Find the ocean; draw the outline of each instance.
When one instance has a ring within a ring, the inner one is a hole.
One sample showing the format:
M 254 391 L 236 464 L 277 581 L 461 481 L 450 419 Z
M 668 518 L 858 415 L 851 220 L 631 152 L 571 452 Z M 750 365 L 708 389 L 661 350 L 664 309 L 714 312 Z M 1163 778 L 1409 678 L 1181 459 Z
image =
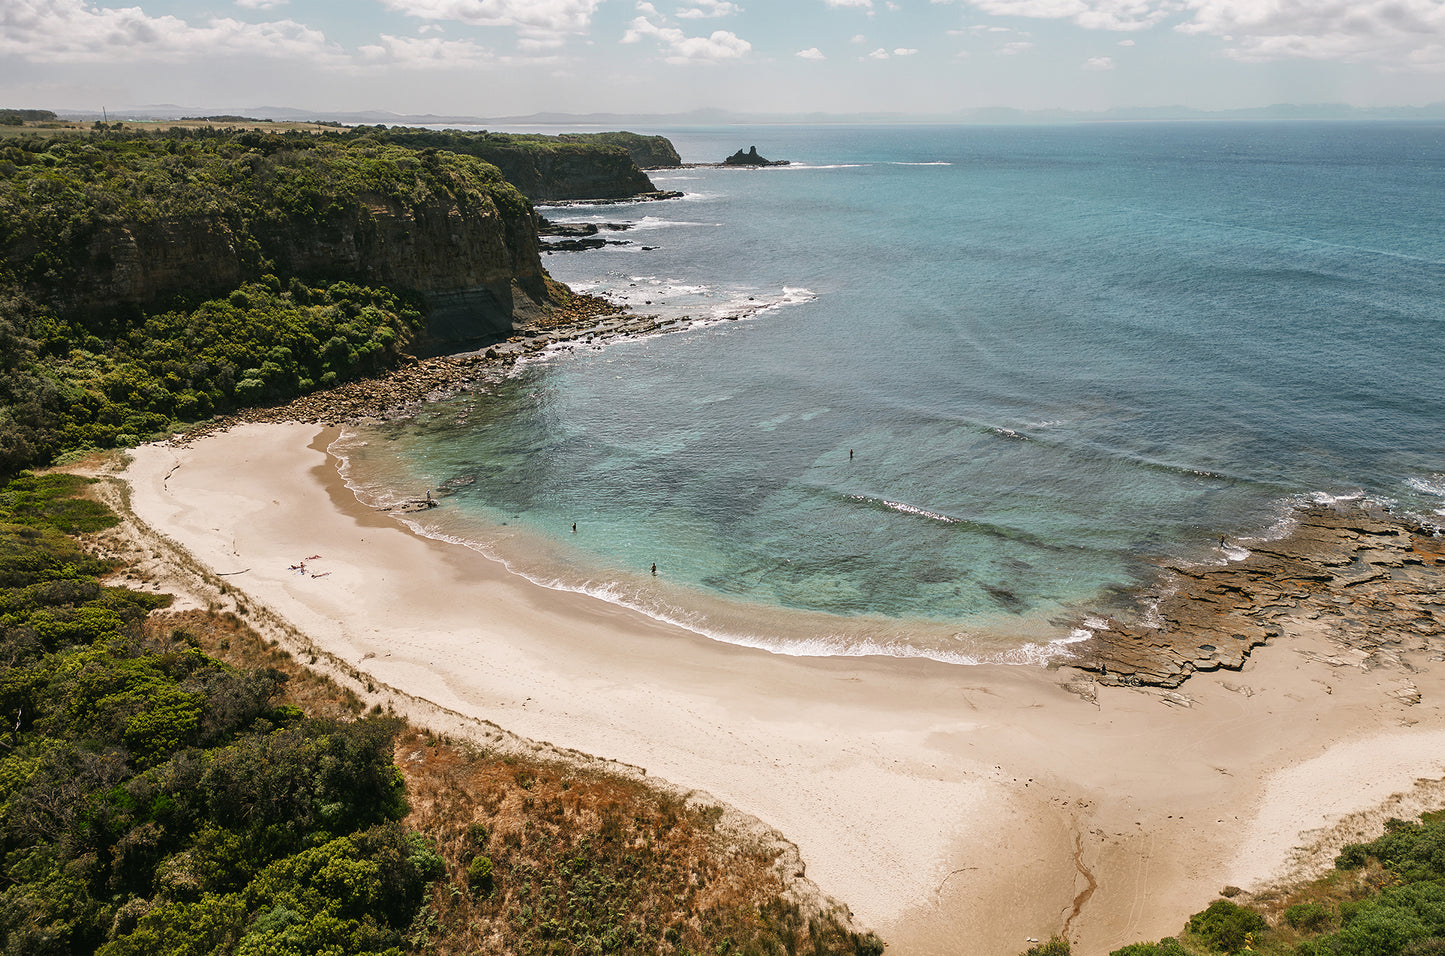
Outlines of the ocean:
M 408 518 L 421 533 L 473 546 L 544 586 L 588 592 L 715 639 L 791 654 L 917 656 L 958 663 L 1040 663 L 1064 657 L 1090 615 L 1127 612 L 1163 561 L 1222 561 L 1281 529 L 1295 503 L 1316 498 L 1366 498 L 1445 523 L 1445 127 L 1431 124 L 1146 124 L 1033 127 L 789 126 L 661 129 L 688 162 L 715 162 L 743 147 L 792 165 L 762 169 L 689 168 L 652 173 L 657 188 L 684 192 L 680 200 L 544 209 L 552 220 L 630 224 L 602 236 L 627 243 L 543 257 L 555 279 L 628 302 L 636 311 L 690 319 L 683 332 L 547 352 L 482 390 L 428 406 L 412 420 L 349 430 L 334 448 L 356 493 L 378 507 L 431 490 L 443 505 Z

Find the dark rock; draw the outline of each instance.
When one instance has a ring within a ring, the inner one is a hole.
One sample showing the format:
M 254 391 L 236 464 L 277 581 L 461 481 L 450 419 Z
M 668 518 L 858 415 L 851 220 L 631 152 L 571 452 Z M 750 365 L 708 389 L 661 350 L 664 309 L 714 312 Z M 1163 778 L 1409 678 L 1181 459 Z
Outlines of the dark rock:
M 751 166 L 755 167 L 787 165 L 789 161 L 784 160 L 772 161 L 765 159 L 758 154 L 756 146 L 752 146 L 746 154 L 741 149 L 723 161 L 723 166 Z

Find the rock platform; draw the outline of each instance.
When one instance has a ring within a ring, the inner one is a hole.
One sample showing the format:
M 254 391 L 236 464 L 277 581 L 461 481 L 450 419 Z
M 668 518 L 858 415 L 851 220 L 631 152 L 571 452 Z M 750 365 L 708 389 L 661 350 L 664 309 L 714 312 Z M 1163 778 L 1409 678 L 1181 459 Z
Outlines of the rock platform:
M 1250 543 L 1248 557 L 1222 564 L 1162 564 L 1159 582 L 1141 601 L 1138 621 L 1126 622 L 1110 616 L 1103 628 L 1094 620 L 1076 625 L 1090 628 L 1092 636 L 1074 647 L 1078 656 L 1068 665 L 1093 673 L 1100 683 L 1176 688 L 1197 671 L 1241 670 L 1252 649 L 1284 635 L 1293 621 L 1320 621 L 1339 648 L 1337 664 L 1402 664 L 1405 653 L 1423 652 L 1432 659 L 1445 659 L 1445 539 L 1434 529 L 1375 507 L 1348 505 L 1306 505 L 1293 514 L 1293 528 L 1280 539 Z

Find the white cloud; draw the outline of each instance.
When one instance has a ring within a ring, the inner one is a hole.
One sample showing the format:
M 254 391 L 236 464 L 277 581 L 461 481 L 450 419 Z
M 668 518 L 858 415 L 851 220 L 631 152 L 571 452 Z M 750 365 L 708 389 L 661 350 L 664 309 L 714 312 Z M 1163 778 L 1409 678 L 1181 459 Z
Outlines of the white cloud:
M 1006 56 L 1011 56 L 1023 54 L 1033 48 L 1034 44 L 1030 41 L 1016 41 L 1005 44 L 995 52 L 999 55 Z
M 1126 48 L 1136 46 L 1136 41 L 1129 39 L 1125 39 L 1118 41 L 1117 45 Z
M 530 55 L 535 54 L 545 54 L 555 52 L 566 45 L 566 41 L 563 37 L 555 35 L 521 36 L 517 41 L 517 47 L 520 52 Z
M 271 10 L 287 4 L 290 0 L 234 0 L 235 4 L 240 7 L 248 9 L 263 10 Z
M 677 9 L 676 16 L 683 19 L 715 18 L 741 13 L 741 8 L 728 0 L 694 0 L 695 6 Z
M 1268 5 L 1249 0 L 1185 0 L 1193 20 L 1178 27 L 1184 33 L 1216 35 L 1231 43 L 1226 54 L 1243 61 L 1264 61 L 1289 58 L 1378 63 L 1393 69 L 1445 70 L 1445 0 L 1276 0 Z
M 634 19 L 620 42 L 634 43 L 646 38 L 656 39 L 668 51 L 663 60 L 669 64 L 714 63 L 739 59 L 751 52 L 751 44 L 728 31 L 715 31 L 708 37 L 688 37 L 679 29 L 657 26 L 645 17 L 639 17 Z
M 469 40 L 445 40 L 439 37 L 424 38 L 381 35 L 379 43 L 361 46 L 358 51 L 364 61 L 381 62 L 388 65 L 414 69 L 450 69 L 480 65 L 493 60 L 488 51 Z
M 661 17 L 660 13 L 652 3 L 644 1 L 636 3 L 636 9 L 645 16 L 654 17 Z
M 0 55 L 47 62 L 135 62 L 139 57 L 162 63 L 230 56 L 257 56 L 272 59 L 306 59 L 313 62 L 338 60 L 342 55 L 340 49 L 327 41 L 322 33 L 291 20 L 252 24 L 228 18 L 213 18 L 201 27 L 172 16 L 151 17 L 138 7 L 119 9 L 92 6 L 82 0 L 5 0 L 0 5 Z
M 866 43 L 866 37 L 862 34 L 856 34 L 851 38 L 850 42 L 857 44 L 861 44 Z
M 897 48 L 892 51 L 894 56 L 901 56 L 903 57 L 916 55 L 919 51 L 919 50 L 912 48 Z
M 871 10 L 873 5 L 872 0 L 823 0 L 830 8 L 859 8 Z
M 1388 69 L 1445 71 L 1445 0 L 930 0 L 934 3 L 963 3 L 992 16 L 1068 20 L 1084 28 L 1136 32 L 1170 22 L 1182 33 L 1217 37 L 1227 44 L 1225 54 L 1237 60 L 1258 62 L 1293 58 L 1378 64 Z
M 1142 30 L 1159 23 L 1179 9 L 1181 0 L 967 0 L 968 4 L 983 12 L 997 16 L 1010 16 L 1043 19 L 1068 19 L 1085 28 L 1116 30 Z
M 1086 71 L 1109 71 L 1114 69 L 1115 65 L 1112 57 L 1104 56 L 1089 57 L 1080 68 Z
M 816 47 L 812 47 L 804 50 L 798 51 L 795 55 L 799 58 L 807 60 L 816 61 L 826 60 L 826 56 Z
M 475 26 L 494 26 L 515 27 L 528 32 L 553 33 L 586 33 L 590 28 L 593 13 L 604 0 L 380 0 L 386 8 L 411 16 L 431 20 L 452 20 Z
M 867 54 L 867 58 L 875 60 L 886 60 L 890 58 L 890 56 L 887 50 L 883 48 L 879 48 Z

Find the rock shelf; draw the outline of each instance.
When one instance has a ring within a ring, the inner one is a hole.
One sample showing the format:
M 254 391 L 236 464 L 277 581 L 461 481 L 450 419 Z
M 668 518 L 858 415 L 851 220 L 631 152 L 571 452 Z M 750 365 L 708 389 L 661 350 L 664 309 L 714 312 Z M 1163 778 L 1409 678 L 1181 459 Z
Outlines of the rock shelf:
M 1176 688 L 1197 671 L 1240 670 L 1254 648 L 1288 634 L 1292 625 L 1305 620 L 1321 622 L 1340 650 L 1331 663 L 1369 667 L 1390 664 L 1409 670 L 1407 655 L 1422 655 L 1431 660 L 1445 659 L 1445 588 L 1440 577 L 1445 541 L 1436 530 L 1375 507 L 1310 505 L 1295 512 L 1293 529 L 1280 539 L 1253 543 L 1246 558 L 1218 565 L 1163 564 L 1159 584 L 1142 602 L 1147 610 L 1137 623 L 1108 618 L 1106 628 L 1091 627 L 1092 637 L 1076 646 L 1078 657 L 1071 665 L 1094 673 L 1101 683 Z M 1411 687 L 1400 687 L 1401 700 L 1409 698 Z

